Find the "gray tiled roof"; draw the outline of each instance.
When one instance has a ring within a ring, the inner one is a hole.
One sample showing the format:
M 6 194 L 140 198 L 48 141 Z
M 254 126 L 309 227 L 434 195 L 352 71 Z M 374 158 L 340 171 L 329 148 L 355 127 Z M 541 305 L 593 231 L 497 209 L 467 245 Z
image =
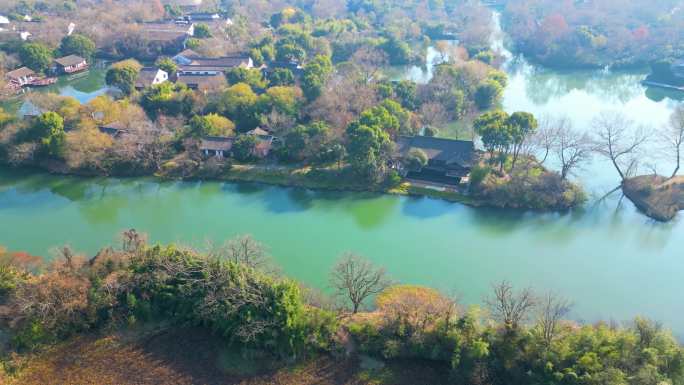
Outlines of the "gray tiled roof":
M 200 145 L 200 150 L 221 151 L 229 151 L 232 147 L 235 137 L 217 137 L 209 136 L 202 138 Z
M 425 153 L 430 161 L 434 161 L 443 162 L 447 164 L 458 164 L 464 166 L 469 166 L 473 164 L 475 154 L 473 141 L 466 141 L 424 136 L 415 136 L 411 137 L 403 136 L 397 140 L 397 153 L 402 157 L 406 156 L 411 149 L 420 149 Z
M 64 67 L 72 66 L 81 63 L 85 61 L 85 59 L 79 56 L 75 55 L 69 55 L 64 57 L 56 59 L 55 60 L 56 63 Z

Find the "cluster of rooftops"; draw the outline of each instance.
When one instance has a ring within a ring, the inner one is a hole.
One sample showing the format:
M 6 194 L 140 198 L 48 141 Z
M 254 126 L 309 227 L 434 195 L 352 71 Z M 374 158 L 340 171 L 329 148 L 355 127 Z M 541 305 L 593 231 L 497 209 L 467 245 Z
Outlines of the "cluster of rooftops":
M 236 138 L 235 136 L 228 137 L 212 136 L 208 136 L 201 139 L 199 147 L 200 153 L 206 157 L 215 157 L 221 159 L 230 155 Z M 258 127 L 247 132 L 246 135 L 251 135 L 255 137 L 257 141 L 254 150 L 254 155 L 260 158 L 264 158 L 268 156 L 273 146 L 279 143 L 278 139 L 269 132 Z
M 222 85 L 225 81 L 224 73 L 232 68 L 254 68 L 254 64 L 252 60 L 249 56 L 239 54 L 214 58 L 212 57 L 205 57 L 189 49 L 186 49 L 171 58 L 177 64 L 177 70 L 175 74 L 170 74 L 156 67 L 146 67 L 141 70 L 136 83 L 136 88 L 141 89 L 168 81 L 173 81 L 185 84 L 191 89 L 202 90 L 207 90 Z
M 461 140 L 423 136 L 400 136 L 397 141 L 397 145 L 390 165 L 403 176 L 413 180 L 450 185 L 456 185 L 468 182 L 470 172 L 479 161 L 478 153 L 475 149 L 473 141 Z M 233 147 L 237 139 L 236 136 L 207 136 L 200 139 L 198 148 L 200 156 L 220 160 L 232 156 Z M 255 137 L 256 144 L 252 154 L 258 158 L 267 158 L 273 148 L 282 144 L 280 139 L 267 130 L 258 127 L 245 133 Z M 421 150 L 427 156 L 427 164 L 419 170 L 410 170 L 402 166 L 413 150 Z M 100 130 L 116 139 L 124 139 L 129 133 L 128 127 L 118 122 L 101 126 Z
M 458 184 L 466 181 L 471 169 L 478 162 L 474 142 L 422 136 L 403 136 L 398 138 L 392 164 L 403 176 L 413 179 L 448 184 Z M 254 68 L 254 63 L 248 55 L 238 54 L 220 57 L 205 57 L 190 49 L 184 49 L 172 57 L 177 66 L 176 74 L 170 74 L 156 67 L 146 67 L 142 69 L 136 82 L 136 88 L 140 89 L 170 81 L 183 83 L 192 89 L 205 90 L 225 83 L 225 72 L 233 68 Z M 183 41 L 194 34 L 194 21 L 215 21 L 221 19 L 220 15 L 208 13 L 195 13 L 164 23 L 144 23 L 140 25 L 141 33 L 151 40 Z M 224 137 L 206 136 L 199 141 L 199 151 L 201 156 L 222 159 L 231 155 L 237 136 Z M 261 128 L 256 128 L 244 134 L 253 136 L 257 139 L 253 155 L 262 158 L 268 157 L 273 147 L 280 144 L 280 140 L 270 132 Z M 88 65 L 87 60 L 72 54 L 55 60 L 50 72 L 57 74 L 67 74 L 87 69 Z M 6 74 L 9 81 L 16 84 L 29 85 L 39 75 L 25 67 L 21 67 Z M 427 157 L 428 163 L 420 170 L 410 170 L 404 167 L 402 160 L 406 159 L 413 150 L 421 150 Z M 126 138 L 130 133 L 128 127 L 117 121 L 100 127 L 100 131 L 118 139 Z
M 42 86 L 54 83 L 56 78 L 46 77 L 34 71 L 27 67 L 23 66 L 7 73 L 5 76 L 8 82 L 7 87 L 14 90 L 17 90 L 25 86 Z M 50 68 L 49 73 L 53 75 L 74 74 L 88 69 L 89 65 L 86 59 L 76 55 L 68 55 L 54 60 Z

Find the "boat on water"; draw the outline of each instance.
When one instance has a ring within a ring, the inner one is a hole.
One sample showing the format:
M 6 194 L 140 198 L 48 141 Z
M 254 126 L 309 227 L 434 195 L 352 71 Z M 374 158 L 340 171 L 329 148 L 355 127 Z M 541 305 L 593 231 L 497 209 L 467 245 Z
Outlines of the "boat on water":
M 76 74 L 87 71 L 89 69 L 89 65 L 86 63 L 83 64 L 78 66 L 75 66 L 70 68 L 66 68 L 64 69 L 64 73 L 70 75 Z
M 30 86 L 41 87 L 51 85 L 57 82 L 58 79 L 55 77 L 47 77 L 49 78 L 44 78 L 36 79 L 29 83 Z
M 66 79 L 70 81 L 73 80 L 77 79 L 82 78 L 88 75 L 89 71 L 87 67 L 86 69 L 79 71 L 73 74 L 66 77 Z

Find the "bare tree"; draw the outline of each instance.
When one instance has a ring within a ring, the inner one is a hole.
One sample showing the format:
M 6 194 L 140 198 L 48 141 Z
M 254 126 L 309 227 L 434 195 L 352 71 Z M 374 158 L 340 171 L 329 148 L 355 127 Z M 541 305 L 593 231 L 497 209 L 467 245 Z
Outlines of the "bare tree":
M 280 112 L 275 109 L 272 109 L 271 112 L 265 115 L 265 121 L 263 127 L 268 129 L 273 132 L 277 134 L 278 136 L 283 137 L 295 126 L 296 120 L 295 118 L 287 114 Z
M 387 277 L 384 269 L 380 267 L 376 267 L 370 262 L 355 254 L 347 253 L 341 259 L 333 268 L 330 278 L 331 285 L 335 290 L 338 296 L 346 298 L 351 302 L 353 314 L 357 313 L 363 302 L 371 296 L 379 293 L 386 289 L 391 283 Z
M 269 258 L 265 247 L 250 235 L 242 235 L 228 241 L 222 246 L 209 252 L 210 256 L 224 258 L 236 263 L 243 264 L 256 269 L 264 268 L 268 263 Z
M 420 108 L 420 113 L 421 121 L 424 126 L 437 127 L 443 127 L 448 120 L 448 114 L 446 110 L 441 103 L 434 102 L 430 102 L 428 103 L 424 103 Z
M 508 328 L 513 329 L 517 329 L 521 323 L 525 321 L 529 315 L 529 313 L 536 305 L 537 301 L 531 289 L 527 288 L 516 293 L 510 283 L 506 281 L 501 282 L 493 285 L 493 296 L 484 300 L 494 317 L 501 322 Z
M 543 165 L 546 161 L 556 143 L 557 135 L 556 136 L 557 123 L 548 116 L 544 116 L 541 120 L 537 131 L 530 142 L 532 143 L 533 147 L 537 149 L 541 155 L 537 157 L 539 165 Z
M 120 236 L 122 243 L 122 249 L 124 252 L 133 253 L 138 251 L 144 247 L 147 243 L 147 235 L 143 233 L 139 233 L 134 229 L 129 229 L 131 230 L 123 231 Z
M 659 133 L 659 140 L 663 145 L 665 151 L 668 157 L 674 155 L 676 163 L 675 169 L 671 175 L 670 179 L 675 177 L 679 171 L 681 160 L 681 152 L 682 144 L 684 144 L 684 105 L 679 105 L 672 114 L 669 124 L 664 127 Z
M 549 291 L 539 302 L 539 308 L 537 324 L 547 348 L 553 341 L 558 333 L 558 328 L 559 324 L 570 311 L 572 307 L 571 302 L 554 294 Z
M 365 83 L 369 83 L 375 80 L 381 69 L 385 67 L 388 63 L 388 57 L 386 53 L 380 49 L 364 46 L 356 51 L 351 57 L 351 61 L 356 64 L 363 80 Z
M 648 137 L 645 133 L 643 127 L 637 127 L 634 122 L 630 120 L 621 113 L 604 113 L 594 119 L 593 126 L 597 136 L 597 144 L 596 151 L 610 160 L 622 179 L 623 180 L 632 175 L 638 164 L 638 152 L 641 147 L 646 141 Z
M 555 137 L 553 141 L 552 148 L 561 165 L 561 179 L 565 180 L 573 171 L 591 158 L 593 149 L 591 138 L 586 133 L 582 133 L 573 129 L 572 124 L 569 118 L 565 117 L 558 120 L 554 131 Z
M 327 83 L 322 95 L 315 101 L 306 107 L 304 112 L 307 117 L 314 121 L 324 121 L 330 124 L 336 136 L 342 137 L 344 128 L 360 114 L 367 109 L 377 105 L 379 98 L 375 85 L 365 83 L 356 69 L 352 65 L 339 68 Z

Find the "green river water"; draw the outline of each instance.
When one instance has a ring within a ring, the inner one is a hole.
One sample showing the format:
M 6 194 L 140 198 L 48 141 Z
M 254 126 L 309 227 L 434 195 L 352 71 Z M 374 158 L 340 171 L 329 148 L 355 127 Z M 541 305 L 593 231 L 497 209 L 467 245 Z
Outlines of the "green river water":
M 67 243 L 90 256 L 103 246 L 115 243 L 118 232 L 132 227 L 148 233 L 154 242 L 179 242 L 201 247 L 209 240 L 219 242 L 239 234 L 250 234 L 267 245 L 274 260 L 288 276 L 325 290 L 328 270 L 343 252 L 355 251 L 381 265 L 399 282 L 427 285 L 459 294 L 463 303 L 480 303 L 492 283 L 506 278 L 516 285 L 554 291 L 575 301 L 572 317 L 579 320 L 613 319 L 622 322 L 642 313 L 663 323 L 684 337 L 684 251 L 684 222 L 678 219 L 668 224 L 656 223 L 637 213 L 632 204 L 616 195 L 597 203 L 595 198 L 618 185 L 618 177 L 607 162 L 595 159 L 575 176 L 593 197 L 584 208 L 568 214 L 545 214 L 476 208 L 430 199 L 351 193 L 318 192 L 260 185 L 210 182 L 162 182 L 152 179 L 82 179 L 0 169 L 0 244 L 12 250 L 24 250 L 49 257 L 51 248 Z M 509 64 L 510 82 L 503 104 L 507 111 L 527 110 L 536 114 L 569 115 L 578 129 L 590 130 L 592 117 L 604 110 L 621 110 L 637 121 L 655 127 L 666 122 L 679 96 L 645 89 L 639 83 L 647 73 L 595 71 L 558 72 L 537 69 L 523 61 Z M 668 165 L 663 160 L 654 160 L 664 172 Z M 416 75 L 421 69 L 410 69 Z

